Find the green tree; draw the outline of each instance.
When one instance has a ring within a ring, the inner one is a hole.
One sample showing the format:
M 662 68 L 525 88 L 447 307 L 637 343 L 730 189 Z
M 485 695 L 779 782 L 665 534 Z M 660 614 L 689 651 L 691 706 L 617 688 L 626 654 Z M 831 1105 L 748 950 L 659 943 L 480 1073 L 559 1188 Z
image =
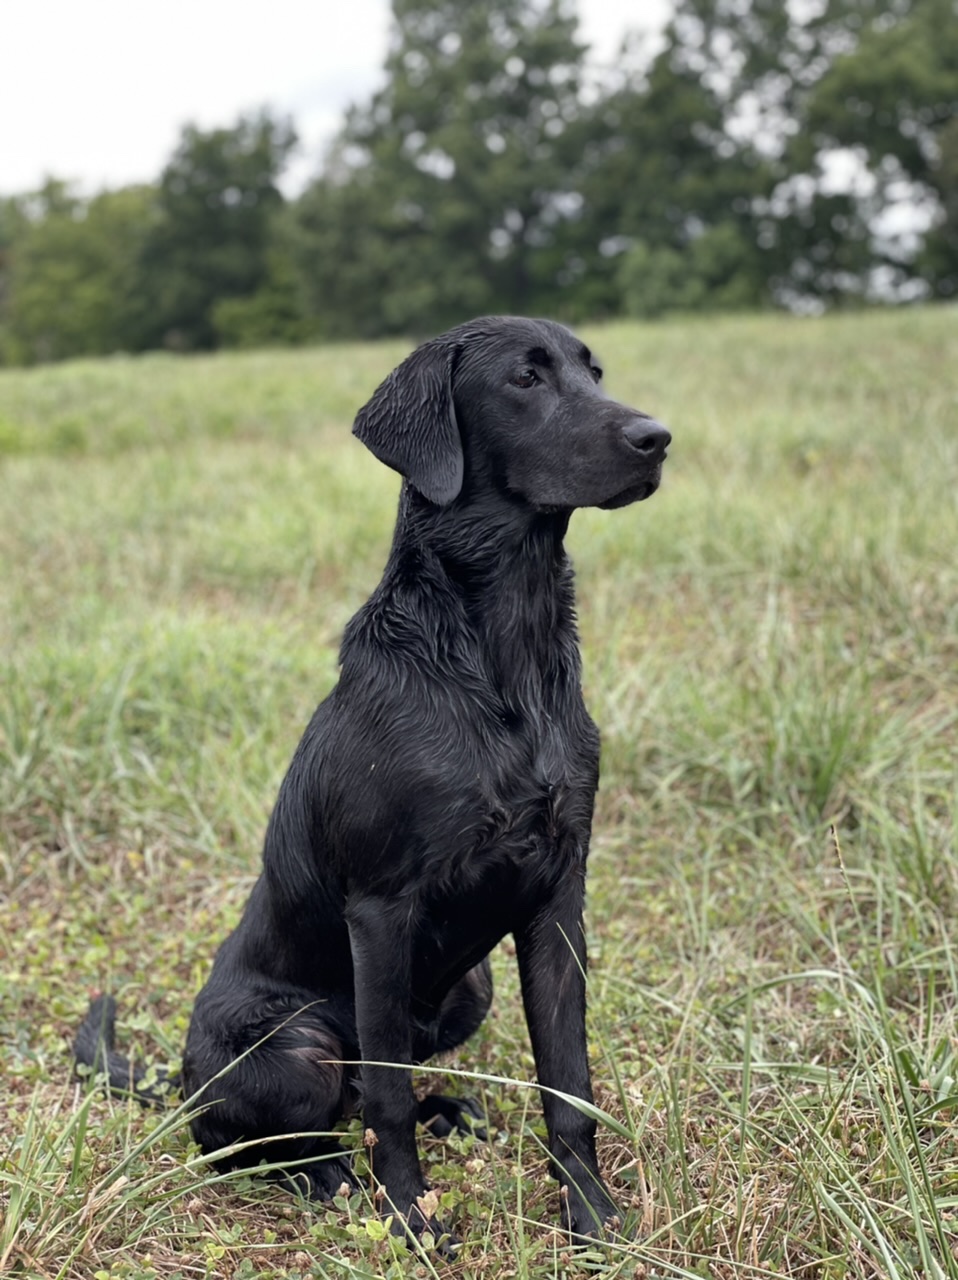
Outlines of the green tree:
M 303 291 L 292 259 L 286 227 L 287 221 L 283 211 L 275 217 L 266 254 L 266 278 L 255 293 L 246 296 L 221 298 L 212 307 L 212 319 L 219 343 L 226 347 L 247 348 L 297 344 L 312 335 L 305 317 Z
M 934 294 L 941 297 L 954 298 L 958 293 L 958 120 L 952 118 L 938 132 L 936 137 L 937 153 L 933 161 L 934 185 L 939 202 L 936 218 L 917 256 L 916 266 L 921 276 L 930 286 Z
M 184 129 L 179 146 L 160 178 L 155 219 L 142 258 L 143 286 L 152 303 L 140 337 L 140 346 L 164 346 L 185 350 L 216 347 L 218 339 L 214 310 L 221 301 L 254 296 L 269 280 L 272 220 L 284 203 L 277 182 L 297 138 L 289 122 L 275 120 L 267 113 L 241 119 L 235 127 L 203 131 L 191 125 Z
M 297 260 L 306 278 L 311 310 L 320 329 L 363 333 L 433 330 L 484 310 L 561 310 L 565 261 L 563 226 L 578 209 L 572 127 L 579 116 L 583 47 L 576 38 L 576 17 L 562 0 L 393 0 L 394 21 L 385 87 L 365 106 L 352 109 L 325 172 L 297 204 Z
M 958 4 L 953 0 L 904 0 L 863 26 L 854 49 L 836 58 L 810 94 L 807 112 L 807 143 L 819 154 L 835 147 L 853 148 L 869 172 L 875 189 L 869 203 L 880 210 L 887 209 L 896 188 L 917 203 L 932 207 L 931 225 L 922 245 L 916 249 L 914 233 L 906 233 L 897 244 L 878 227 L 876 260 L 897 269 L 900 279 L 917 272 L 940 297 L 958 295 Z
M 8 260 L 3 286 L 3 342 L 6 359 L 15 364 L 134 349 L 145 303 L 137 283 L 138 263 L 148 229 L 153 192 L 149 187 L 133 187 L 101 194 L 87 201 L 75 196 L 66 184 L 50 180 L 40 192 L 16 201 L 16 222 L 5 254 Z
M 958 8 L 953 0 L 823 0 L 816 4 L 786 5 L 777 0 L 677 0 L 672 30 L 680 63 L 714 94 L 722 112 L 722 134 L 734 143 L 751 142 L 773 180 L 752 201 L 753 234 L 773 296 L 788 302 L 868 296 L 880 267 L 900 284 L 921 273 L 941 295 L 952 291 L 956 242 L 948 130 L 958 105 Z M 889 204 L 905 183 L 918 201 L 933 205 L 932 229 L 924 239 L 913 232 L 895 244 L 883 233 Z
M 664 244 L 654 247 L 642 239 L 635 239 L 622 257 L 618 266 L 617 283 L 621 291 L 623 311 L 629 315 L 649 318 L 677 311 L 694 311 L 706 309 L 731 310 L 753 307 L 762 299 L 762 280 L 756 268 L 752 248 L 732 222 L 723 221 L 693 237 L 683 253 Z
M 0 198 L 0 364 L 7 362 L 11 355 L 8 349 L 8 333 L 10 288 L 15 244 L 22 232 L 25 222 L 25 218 L 20 201 L 14 197 Z
M 771 185 L 768 167 L 750 143 L 734 140 L 727 131 L 723 96 L 688 62 L 681 22 L 666 28 L 664 47 L 647 68 L 639 66 L 593 107 L 588 126 L 591 161 L 583 181 L 582 253 L 588 265 L 584 287 L 593 312 L 625 310 L 631 314 L 654 315 L 670 310 L 758 305 L 765 295 L 762 256 L 752 234 L 753 201 Z

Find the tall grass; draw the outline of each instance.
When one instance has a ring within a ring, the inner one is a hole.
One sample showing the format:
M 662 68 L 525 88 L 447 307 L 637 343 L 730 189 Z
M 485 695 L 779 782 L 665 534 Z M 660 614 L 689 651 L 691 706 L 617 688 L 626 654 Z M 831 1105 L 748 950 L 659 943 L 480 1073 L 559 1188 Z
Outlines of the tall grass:
M 402 343 L 196 359 L 119 359 L 0 374 L 0 1047 L 0 1273 L 61 1277 L 515 1275 L 539 1280 L 578 1267 L 612 1276 L 958 1277 L 958 1202 L 956 970 L 958 759 L 958 315 L 945 308 L 799 321 L 775 317 L 610 326 L 586 333 L 602 356 L 612 393 L 668 421 L 676 437 L 660 494 L 634 509 L 576 514 L 568 544 L 576 559 L 588 702 L 605 738 L 590 876 L 590 1038 L 605 1163 L 637 1238 L 571 1258 L 547 1172 L 534 1076 L 508 940 L 496 953 L 497 1013 L 450 1063 L 489 1109 L 491 1139 L 423 1140 L 430 1177 L 465 1245 L 452 1268 L 384 1234 L 367 1196 L 311 1207 L 262 1180 L 219 1179 L 189 1143 L 185 1109 L 149 1114 L 71 1084 L 67 1046 L 90 989 L 113 989 L 129 1041 L 153 1062 L 176 1062 L 194 994 L 255 876 L 265 817 L 311 708 L 334 682 L 340 629 L 376 581 L 388 547 L 397 482 L 348 437 L 351 414 L 404 352 Z M 355 1121 L 343 1141 L 362 1148 Z

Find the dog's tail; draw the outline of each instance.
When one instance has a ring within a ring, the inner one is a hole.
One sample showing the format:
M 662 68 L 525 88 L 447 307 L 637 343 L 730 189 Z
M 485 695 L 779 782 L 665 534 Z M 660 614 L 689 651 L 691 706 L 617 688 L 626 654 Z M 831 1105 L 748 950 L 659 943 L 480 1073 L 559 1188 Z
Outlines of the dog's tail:
M 110 994 L 102 994 L 92 999 L 87 1013 L 77 1032 L 73 1048 L 75 1067 L 88 1067 L 93 1075 L 105 1077 L 110 1092 L 133 1097 L 145 1106 L 162 1106 L 180 1090 L 180 1074 L 163 1068 L 145 1069 L 115 1051 L 116 1001 Z

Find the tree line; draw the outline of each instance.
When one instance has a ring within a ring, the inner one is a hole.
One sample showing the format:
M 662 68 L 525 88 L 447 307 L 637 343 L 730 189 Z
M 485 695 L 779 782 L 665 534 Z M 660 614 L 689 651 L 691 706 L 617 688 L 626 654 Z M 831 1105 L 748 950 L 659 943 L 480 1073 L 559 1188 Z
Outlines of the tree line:
M 432 331 L 485 311 L 544 314 L 567 320 L 771 306 L 802 308 L 958 296 L 958 0 L 677 0 L 662 39 L 652 51 L 638 34 L 626 39 L 613 66 L 591 64 L 568 0 L 394 0 L 384 87 L 348 111 L 318 173 L 294 199 L 284 199 L 278 183 L 296 142 L 294 124 L 266 110 L 218 130 L 187 127 L 157 182 L 83 197 L 53 178 L 40 191 L 0 201 L 0 361 L 16 365 L 90 354 L 163 348 L 183 351 Z

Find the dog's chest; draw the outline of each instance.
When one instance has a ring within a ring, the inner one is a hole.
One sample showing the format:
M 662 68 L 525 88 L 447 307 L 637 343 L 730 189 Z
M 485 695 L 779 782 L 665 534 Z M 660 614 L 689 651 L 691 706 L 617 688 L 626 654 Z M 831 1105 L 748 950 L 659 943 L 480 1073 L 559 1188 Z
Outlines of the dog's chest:
M 450 806 L 445 838 L 420 870 L 419 893 L 423 919 L 429 922 L 420 933 L 415 950 L 418 980 L 427 987 L 439 973 L 458 974 L 535 914 L 564 877 L 584 870 L 591 822 L 595 769 L 588 743 L 538 743 L 526 739 L 524 751 L 517 742 L 502 739 L 496 752 L 474 762 L 473 779 Z
M 567 864 L 583 857 L 587 849 L 597 771 L 597 748 L 589 734 L 544 720 L 531 731 L 527 725 L 510 726 L 507 721 L 485 750 L 476 754 L 471 784 L 462 795 L 459 815 L 460 829 L 456 862 L 461 878 L 468 882 L 487 880 L 507 892 L 520 892 L 525 885 L 539 886 Z

